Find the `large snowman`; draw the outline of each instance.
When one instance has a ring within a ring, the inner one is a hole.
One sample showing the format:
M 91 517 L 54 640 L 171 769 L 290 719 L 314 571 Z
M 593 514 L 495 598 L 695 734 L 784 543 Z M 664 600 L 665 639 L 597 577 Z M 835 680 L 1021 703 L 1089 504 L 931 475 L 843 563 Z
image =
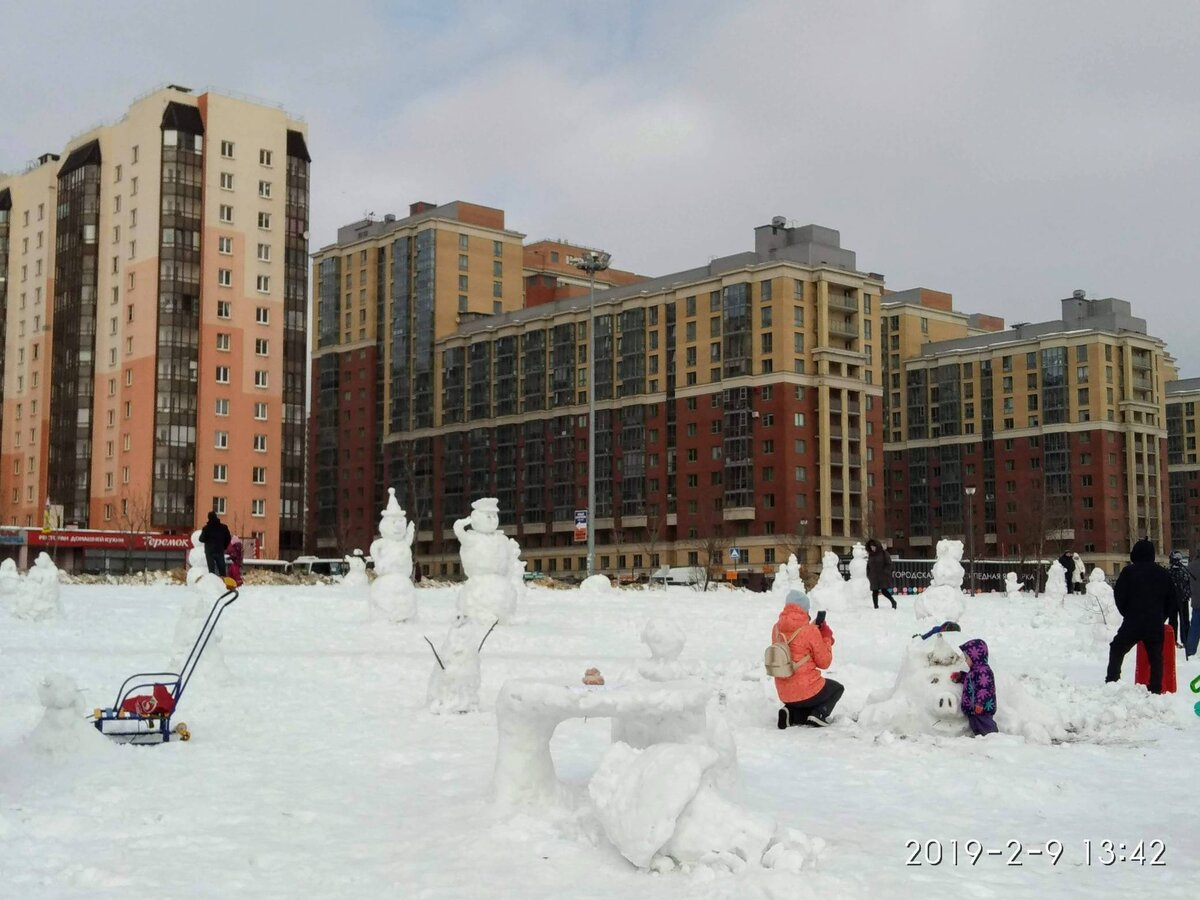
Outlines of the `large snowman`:
M 415 537 L 415 523 L 408 521 L 404 510 L 397 501 L 394 488 L 388 488 L 388 505 L 381 513 L 379 528 L 380 536 L 370 545 L 370 553 L 374 561 L 376 576 L 369 589 L 369 601 L 372 614 L 387 621 L 401 622 L 413 619 L 417 616 L 416 590 L 411 578 L 413 571 L 412 545 Z
M 845 610 L 846 604 L 847 583 L 840 573 L 838 566 L 839 562 L 837 554 L 827 550 L 822 556 L 822 568 L 817 583 L 808 594 L 813 610 L 824 610 L 832 612 L 839 612 Z
M 914 611 L 920 624 L 932 624 L 946 621 L 959 622 L 965 610 L 965 600 L 962 590 L 964 569 L 961 563 L 963 545 L 961 541 L 944 539 L 937 542 L 937 558 L 933 567 L 931 586 L 921 593 L 914 602 Z
M 852 558 L 849 564 L 849 580 L 846 585 L 845 591 L 849 599 L 855 606 L 864 607 L 871 598 L 871 588 L 868 573 L 868 554 L 862 542 L 856 542 L 852 549 Z
M 499 530 L 498 499 L 482 498 L 473 502 L 471 515 L 455 522 L 453 528 L 460 542 L 460 554 L 463 572 L 468 577 L 458 596 L 459 613 L 481 622 L 507 624 L 511 622 L 516 612 L 521 573 L 519 544 Z

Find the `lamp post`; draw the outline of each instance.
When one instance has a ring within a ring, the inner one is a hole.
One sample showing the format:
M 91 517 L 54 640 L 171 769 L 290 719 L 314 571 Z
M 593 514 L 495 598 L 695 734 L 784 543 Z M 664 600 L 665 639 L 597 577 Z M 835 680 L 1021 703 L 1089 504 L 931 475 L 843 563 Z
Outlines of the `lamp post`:
M 973 519 L 973 498 L 976 492 L 976 487 L 969 486 L 964 489 L 967 499 L 968 527 L 968 549 L 970 561 L 970 586 L 972 597 L 975 593 L 976 587 L 975 557 Z
M 588 518 L 586 569 L 588 577 L 594 574 L 595 542 L 595 355 L 596 349 L 594 303 L 595 295 L 595 273 L 609 268 L 610 254 L 597 251 L 586 251 L 583 256 L 571 258 L 568 262 L 589 274 L 589 348 L 587 389 L 588 393 L 588 485 L 587 514 Z

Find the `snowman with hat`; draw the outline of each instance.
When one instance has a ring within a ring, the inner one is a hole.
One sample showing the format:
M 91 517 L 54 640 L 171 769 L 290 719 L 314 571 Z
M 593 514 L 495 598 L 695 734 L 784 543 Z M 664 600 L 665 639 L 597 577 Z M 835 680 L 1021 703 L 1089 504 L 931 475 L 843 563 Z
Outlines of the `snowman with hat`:
M 459 541 L 462 569 L 467 578 L 459 595 L 458 608 L 460 614 L 481 622 L 507 624 L 511 622 L 516 612 L 518 593 L 515 577 L 523 566 L 519 559 L 520 545 L 500 531 L 498 501 L 495 497 L 474 500 L 470 515 L 455 522 L 453 528 Z

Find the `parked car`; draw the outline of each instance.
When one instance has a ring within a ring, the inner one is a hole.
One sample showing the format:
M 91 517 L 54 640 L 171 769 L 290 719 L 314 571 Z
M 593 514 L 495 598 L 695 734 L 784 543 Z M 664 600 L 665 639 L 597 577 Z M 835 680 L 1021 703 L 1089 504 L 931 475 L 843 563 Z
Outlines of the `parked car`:
M 263 571 L 270 571 L 285 575 L 289 575 L 293 574 L 293 566 L 291 562 L 275 559 L 244 559 L 242 565 L 243 576 L 246 572 L 254 570 Z
M 298 575 L 333 576 L 343 575 L 348 571 L 349 565 L 343 558 L 319 558 L 312 556 L 302 556 L 292 561 L 293 572 Z

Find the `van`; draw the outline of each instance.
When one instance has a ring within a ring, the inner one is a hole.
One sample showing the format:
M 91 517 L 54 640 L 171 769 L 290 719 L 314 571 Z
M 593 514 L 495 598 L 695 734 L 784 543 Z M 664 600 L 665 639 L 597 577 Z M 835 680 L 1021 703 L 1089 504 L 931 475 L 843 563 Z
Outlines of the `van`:
M 671 567 L 663 566 L 650 576 L 650 584 L 660 586 L 692 586 L 704 583 L 704 568 L 697 566 Z
M 298 575 L 319 576 L 331 577 L 345 575 L 349 568 L 348 563 L 342 558 L 319 558 L 311 556 L 300 556 L 292 562 L 293 572 Z

